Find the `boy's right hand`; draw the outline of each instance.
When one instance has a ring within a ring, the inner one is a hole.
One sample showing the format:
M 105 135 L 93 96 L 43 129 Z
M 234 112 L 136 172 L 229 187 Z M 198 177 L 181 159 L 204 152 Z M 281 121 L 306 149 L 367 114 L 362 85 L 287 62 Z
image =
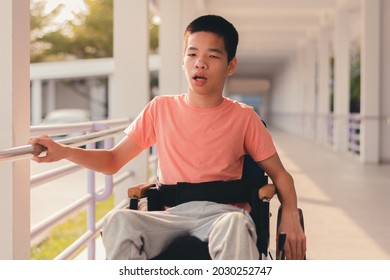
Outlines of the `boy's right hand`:
M 64 158 L 65 146 L 56 142 L 46 135 L 43 135 L 32 139 L 27 143 L 33 146 L 32 159 L 33 160 L 40 163 L 43 162 L 54 162 L 60 160 Z

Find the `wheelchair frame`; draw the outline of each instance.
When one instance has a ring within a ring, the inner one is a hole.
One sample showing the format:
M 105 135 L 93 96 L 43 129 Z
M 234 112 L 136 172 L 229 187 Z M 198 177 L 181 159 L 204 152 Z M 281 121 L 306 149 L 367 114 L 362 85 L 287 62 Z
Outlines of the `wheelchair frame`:
M 258 184 L 260 187 L 251 193 L 250 200 L 250 204 L 252 208 L 251 215 L 256 226 L 257 238 L 257 245 L 261 259 L 274 259 L 269 251 L 270 235 L 270 202 L 276 193 L 276 189 L 274 185 L 268 183 L 268 177 L 256 162 L 252 160 L 249 156 L 245 156 L 242 179 L 245 183 L 252 184 Z M 208 250 L 207 242 L 203 242 L 196 238 L 191 236 L 184 236 L 178 238 L 171 243 L 167 249 L 154 259 L 163 260 L 168 260 L 183 259 L 192 260 L 211 259 Z M 163 210 L 158 206 L 152 202 L 158 194 L 158 189 L 154 183 L 146 183 L 128 188 L 129 205 L 129 209 L 138 210 L 139 200 L 146 197 L 148 205 L 148 211 Z M 286 238 L 286 233 L 279 233 L 276 251 L 276 259 L 285 259 L 285 255 L 283 249 Z M 277 220 L 277 232 L 280 223 L 282 208 L 280 207 L 278 211 Z M 299 209 L 302 227 L 304 228 L 302 210 Z

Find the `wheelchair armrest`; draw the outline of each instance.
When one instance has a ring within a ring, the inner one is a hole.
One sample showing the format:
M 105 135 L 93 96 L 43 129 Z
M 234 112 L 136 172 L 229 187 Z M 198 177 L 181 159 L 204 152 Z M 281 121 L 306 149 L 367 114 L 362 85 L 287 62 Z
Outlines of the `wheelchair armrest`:
M 134 198 L 134 197 L 139 199 L 145 197 L 146 197 L 146 193 L 148 189 L 155 186 L 155 185 L 156 184 L 147 182 L 145 183 L 144 183 L 128 188 L 128 197 L 130 198 Z
M 271 200 L 274 196 L 276 193 L 276 188 L 274 184 L 266 184 L 258 190 L 259 199 L 261 200 L 268 199 L 266 200 Z

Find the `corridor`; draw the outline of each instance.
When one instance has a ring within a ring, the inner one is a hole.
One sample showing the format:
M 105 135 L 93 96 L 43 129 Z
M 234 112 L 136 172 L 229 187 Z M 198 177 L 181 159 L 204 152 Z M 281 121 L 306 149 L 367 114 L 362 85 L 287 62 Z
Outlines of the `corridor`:
M 385 27 L 390 26 L 390 0 L 251 0 L 239 1 L 198 0 L 192 1 L 174 0 L 114 1 L 112 18 L 114 57 L 48 62 L 30 63 L 31 25 L 30 0 L 2 0 L 0 4 L 1 31 L 0 56 L 1 131 L 0 150 L 20 147 L 26 144 L 31 135 L 31 125 L 40 123 L 47 113 L 57 109 L 78 108 L 95 112 L 94 120 L 100 120 L 103 115 L 110 120 L 134 119 L 154 95 L 186 93 L 188 85 L 182 70 L 183 31 L 189 22 L 199 15 L 218 14 L 230 20 L 239 30 L 240 42 L 237 54 L 240 66 L 225 85 L 225 96 L 257 101 L 255 108 L 269 125 L 283 162 L 295 179 L 300 205 L 304 212 L 308 244 L 308 259 L 390 259 L 390 246 L 388 214 L 390 185 L 390 94 L 390 34 Z M 30 259 L 32 225 L 53 213 L 31 211 L 37 203 L 32 202 L 31 179 L 30 161 L 9 162 L 0 167 L 3 189 L 0 204 L 2 236 L 0 240 L 0 259 Z M 148 157 L 144 154 L 125 167 L 119 184 L 141 183 L 148 179 Z M 359 113 L 351 110 L 351 66 L 359 68 Z M 84 100 L 98 100 L 100 110 L 91 102 L 80 102 L 75 92 L 63 91 L 61 83 L 77 83 L 86 84 Z M 152 59 L 149 43 L 151 16 L 158 21 L 158 51 Z M 151 88 L 151 78 L 158 71 L 158 90 Z M 275 224 L 278 202 L 275 198 L 272 204 Z M 359 151 L 359 158 L 348 154 L 348 150 Z M 54 199 L 46 194 L 40 197 L 48 201 Z M 98 79 L 105 79 L 105 83 L 98 83 Z M 331 140 L 333 147 L 326 145 Z
M 308 259 L 332 260 L 357 259 L 369 260 L 374 259 L 390 259 L 390 238 L 389 234 L 390 224 L 388 217 L 390 210 L 388 199 L 390 195 L 390 165 L 364 165 L 350 155 L 333 152 L 330 147 L 326 147 L 275 129 L 270 128 L 282 161 L 294 179 L 298 194 L 299 206 L 303 210 L 305 219 L 305 228 L 307 236 Z M 271 220 L 275 224 L 278 202 L 275 198 L 271 204 L 273 216 Z M 271 239 L 271 249 L 275 246 L 274 235 Z M 275 227 L 271 224 L 271 234 L 275 233 Z

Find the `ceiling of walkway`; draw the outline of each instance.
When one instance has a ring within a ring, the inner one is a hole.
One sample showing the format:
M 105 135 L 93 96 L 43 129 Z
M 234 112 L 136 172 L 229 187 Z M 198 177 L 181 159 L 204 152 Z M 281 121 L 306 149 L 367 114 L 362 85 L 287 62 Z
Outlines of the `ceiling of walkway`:
M 237 56 L 239 60 L 239 68 L 235 75 L 267 78 L 271 78 L 291 55 L 308 40 L 315 38 L 321 25 L 325 21 L 332 20 L 334 13 L 338 6 L 345 5 L 350 9 L 356 9 L 360 2 L 357 0 L 239 0 L 198 0 L 197 5 L 200 12 L 211 14 L 217 14 L 223 16 L 233 23 L 239 31 L 240 37 L 240 41 Z

